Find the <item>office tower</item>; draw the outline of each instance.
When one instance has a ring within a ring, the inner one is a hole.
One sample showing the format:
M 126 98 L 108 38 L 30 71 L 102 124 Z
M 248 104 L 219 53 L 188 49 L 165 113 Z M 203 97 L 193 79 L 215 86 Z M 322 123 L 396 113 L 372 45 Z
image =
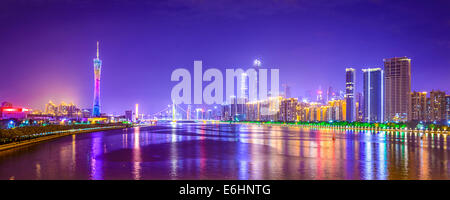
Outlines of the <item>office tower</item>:
M 410 120 L 419 121 L 426 121 L 427 119 L 427 111 L 428 113 L 427 104 L 427 93 L 425 92 L 412 92 L 411 95 L 411 104 L 412 102 L 411 109 L 411 115 Z
M 430 118 L 431 122 L 432 121 L 440 122 L 446 120 L 446 103 L 445 92 L 437 90 L 435 92 L 434 90 L 430 92 Z
M 250 91 L 253 91 L 253 93 L 256 97 L 256 100 L 260 99 L 260 96 L 259 96 L 261 92 L 259 87 L 260 73 L 261 61 L 259 59 L 255 59 L 253 62 L 253 68 L 256 72 L 257 75 L 256 79 L 256 83 L 255 87 L 257 88 L 249 88 Z M 250 99 L 250 96 L 249 99 L 250 101 L 254 101 L 254 99 Z M 249 80 L 250 82 L 250 79 Z M 250 84 L 249 85 L 250 87 Z
M 206 119 L 210 120 L 213 119 L 212 115 L 213 113 L 211 109 L 208 109 L 207 111 L 207 115 Z
M 346 71 L 346 92 L 345 97 L 347 110 L 346 108 L 346 120 L 349 121 L 356 121 L 356 117 L 355 98 L 355 86 L 356 76 L 355 69 L 351 68 L 347 68 Z
M 446 101 L 445 99 L 446 103 L 446 113 L 447 113 L 446 115 L 447 125 L 450 125 L 450 95 L 446 95 L 445 97 Z
M 383 85 L 383 70 L 380 68 L 370 68 L 366 69 L 363 69 L 363 78 L 364 84 L 363 82 L 364 98 L 364 121 L 369 122 L 383 122 L 384 113 L 383 112 L 383 90 L 384 92 Z
M 361 92 L 357 92 L 356 95 L 356 120 L 359 121 L 363 121 L 363 97 Z
M 335 96 L 335 94 L 332 87 L 330 86 L 327 91 L 327 102 L 333 100 L 334 100 Z
M 236 117 L 238 113 L 237 112 L 238 109 L 236 108 L 238 107 L 237 104 L 237 100 L 236 96 L 231 96 L 230 99 L 231 103 L 230 101 L 230 117 L 232 121 L 236 120 Z
M 298 99 L 296 98 L 286 98 L 281 100 L 280 110 L 281 120 L 285 122 L 292 122 L 296 121 L 297 115 L 297 109 Z
M 411 111 L 411 60 L 406 57 L 401 57 L 399 58 L 394 58 L 384 59 L 385 75 L 385 116 L 387 121 L 405 121 L 409 120 L 408 116 L 410 115 Z
M 135 106 L 135 120 L 138 121 L 139 119 L 139 108 L 138 110 L 139 106 L 137 103 Z
M 321 88 L 321 86 L 319 86 L 319 88 L 317 92 L 316 101 L 322 104 L 326 104 L 325 103 L 323 96 L 323 92 Z
M 283 89 L 284 87 L 282 97 L 286 98 L 290 98 L 291 95 L 290 90 L 290 86 L 287 84 L 282 84 Z
M 132 110 L 126 110 L 125 113 L 125 117 L 128 121 L 132 121 L 133 119 L 132 114 Z
M 57 107 L 52 101 L 48 101 L 50 102 L 46 104 L 45 107 L 45 114 L 50 115 L 57 115 Z
M 186 118 L 187 120 L 191 120 L 191 105 L 188 105 L 187 108 L 186 114 Z
M 100 80 L 101 72 L 102 62 L 99 58 L 99 43 L 97 40 L 97 57 L 93 60 L 94 62 L 94 96 L 93 109 L 92 116 L 95 117 L 99 117 L 100 115 Z
M 247 94 L 248 89 L 248 85 L 249 81 L 247 81 L 248 76 L 247 75 L 246 73 L 242 73 L 241 76 L 241 81 L 240 88 L 237 88 L 241 90 L 241 96 L 237 97 L 236 114 L 236 120 L 241 121 L 241 120 L 245 120 L 245 110 L 246 104 L 248 101 L 248 92 Z
M 231 113 L 231 104 L 223 104 L 221 105 L 222 109 L 222 113 L 221 111 L 222 114 L 221 119 L 227 121 L 232 120 Z

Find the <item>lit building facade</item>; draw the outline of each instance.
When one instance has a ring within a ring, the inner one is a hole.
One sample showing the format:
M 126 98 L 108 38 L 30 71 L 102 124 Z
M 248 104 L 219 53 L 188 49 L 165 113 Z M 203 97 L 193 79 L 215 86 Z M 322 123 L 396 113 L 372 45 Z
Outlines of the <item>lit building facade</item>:
M 367 69 L 363 69 L 363 74 L 364 108 L 364 115 L 363 120 L 367 122 L 383 122 L 384 116 L 383 107 L 384 109 L 384 104 L 383 100 L 384 90 L 383 76 L 384 72 L 381 68 L 369 68 Z
M 346 120 L 349 121 L 356 121 L 356 114 L 355 95 L 355 86 L 356 76 L 355 69 L 351 68 L 347 68 L 346 71 L 346 92 L 345 97 L 347 109 L 346 107 Z
M 430 101 L 429 104 L 430 108 L 429 109 L 430 121 L 434 121 L 439 122 L 443 121 L 447 119 L 446 106 L 446 97 L 445 92 L 437 90 L 434 90 L 430 92 L 430 98 L 429 96 Z
M 99 43 L 97 40 L 97 57 L 93 60 L 94 64 L 94 96 L 93 107 L 92 116 L 94 117 L 98 117 L 101 115 L 100 106 L 100 82 L 101 72 L 102 62 L 99 58 Z
M 62 102 L 58 105 L 57 105 L 51 101 L 49 101 L 45 106 L 45 108 L 44 113 L 40 113 L 43 115 L 55 116 L 60 117 L 77 118 L 81 118 L 83 117 L 82 110 L 78 108 L 75 104 L 71 103 L 68 104 L 64 102 Z
M 357 92 L 356 95 L 356 100 L 355 98 L 356 102 L 355 104 L 356 112 L 356 121 L 363 121 L 363 97 L 361 92 Z
M 411 59 L 404 57 L 397 58 L 384 59 L 385 77 L 384 76 L 385 84 L 385 116 L 387 121 L 407 121 L 411 111 Z
M 446 95 L 445 97 L 446 105 L 446 116 L 447 124 L 450 125 L 450 95 Z
M 133 114 L 132 110 L 126 110 L 125 113 L 125 118 L 126 120 L 131 122 L 132 120 L 133 122 Z
M 0 119 L 23 119 L 27 118 L 27 116 L 31 111 L 31 110 L 26 108 L 10 107 L 1 107 L 0 110 Z
M 281 100 L 280 111 L 280 115 L 281 115 L 280 119 L 285 122 L 293 122 L 297 120 L 297 109 L 298 99 L 296 98 L 285 98 Z
M 427 121 L 427 115 L 428 111 L 427 104 L 427 93 L 425 92 L 412 92 L 411 95 L 411 104 L 412 102 L 411 109 L 411 115 L 410 120 L 419 121 Z

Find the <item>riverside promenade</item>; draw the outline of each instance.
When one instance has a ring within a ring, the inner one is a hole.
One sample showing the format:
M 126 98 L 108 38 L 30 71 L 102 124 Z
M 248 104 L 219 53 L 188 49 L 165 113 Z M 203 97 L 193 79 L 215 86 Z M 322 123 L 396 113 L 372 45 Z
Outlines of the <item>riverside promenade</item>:
M 14 148 L 28 145 L 41 142 L 58 138 L 70 135 L 77 134 L 94 132 L 101 131 L 126 128 L 128 126 L 122 125 L 124 126 L 114 126 L 102 127 L 98 127 L 79 129 L 74 129 L 59 131 L 52 132 L 47 134 L 46 136 L 38 137 L 27 140 L 9 143 L 7 144 L 0 145 L 0 151 L 8 150 Z

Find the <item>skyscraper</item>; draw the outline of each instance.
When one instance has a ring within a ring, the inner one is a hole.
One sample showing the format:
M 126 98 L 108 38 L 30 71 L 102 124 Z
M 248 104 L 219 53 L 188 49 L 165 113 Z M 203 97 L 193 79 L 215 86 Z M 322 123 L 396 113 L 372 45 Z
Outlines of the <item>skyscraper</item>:
M 363 69 L 363 76 L 364 82 L 363 86 L 364 94 L 364 116 L 363 120 L 367 122 L 383 122 L 384 115 L 383 110 L 384 106 L 383 97 L 384 86 L 383 81 L 383 77 L 384 71 L 380 68 L 369 68 L 367 69 Z
M 437 90 L 434 90 L 430 92 L 430 120 L 432 121 L 441 122 L 445 120 L 446 120 L 446 103 L 445 92 Z
M 95 117 L 99 117 L 100 115 L 100 80 L 101 72 L 102 62 L 99 58 L 99 43 L 97 40 L 97 57 L 93 59 L 94 63 L 94 94 L 93 109 L 92 116 Z
M 356 78 L 355 69 L 351 68 L 346 68 L 346 92 L 345 96 L 346 102 L 346 120 L 349 121 L 356 121 L 356 117 L 355 100 L 355 84 Z
M 139 121 L 139 111 L 138 107 L 139 109 L 139 104 L 136 104 L 135 107 L 135 120 L 136 122 Z
M 446 116 L 447 124 L 450 125 L 450 95 L 446 95 L 445 97 L 446 105 Z
M 363 97 L 361 92 L 357 92 L 356 95 L 355 102 L 356 100 L 356 121 L 363 121 Z
M 408 121 L 411 111 L 411 59 L 404 57 L 400 57 L 398 58 L 394 58 L 384 59 L 385 75 L 384 79 L 385 81 L 385 112 L 386 120 L 391 121 Z
M 412 92 L 411 95 L 411 103 L 412 101 L 411 109 L 412 107 L 411 113 L 410 120 L 421 121 L 426 121 L 427 119 L 427 111 L 428 113 L 427 104 L 427 93 L 425 92 Z

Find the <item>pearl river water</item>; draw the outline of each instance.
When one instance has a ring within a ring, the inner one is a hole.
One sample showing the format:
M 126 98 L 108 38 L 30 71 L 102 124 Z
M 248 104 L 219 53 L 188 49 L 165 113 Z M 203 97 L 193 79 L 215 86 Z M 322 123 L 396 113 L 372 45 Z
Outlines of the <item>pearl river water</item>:
M 137 127 L 88 133 L 66 136 L 53 140 L 0 152 L 0 179 L 77 179 L 88 180 L 119 179 L 134 180 L 157 179 L 161 180 L 184 179 L 202 180 L 207 179 L 256 179 L 273 180 L 298 179 L 315 180 L 330 179 L 334 180 L 361 179 L 365 180 L 378 179 L 450 179 L 449 153 L 447 148 L 449 144 L 448 135 L 404 132 L 397 132 L 320 129 L 290 126 L 245 124 L 196 124 L 162 124 L 155 126 Z

